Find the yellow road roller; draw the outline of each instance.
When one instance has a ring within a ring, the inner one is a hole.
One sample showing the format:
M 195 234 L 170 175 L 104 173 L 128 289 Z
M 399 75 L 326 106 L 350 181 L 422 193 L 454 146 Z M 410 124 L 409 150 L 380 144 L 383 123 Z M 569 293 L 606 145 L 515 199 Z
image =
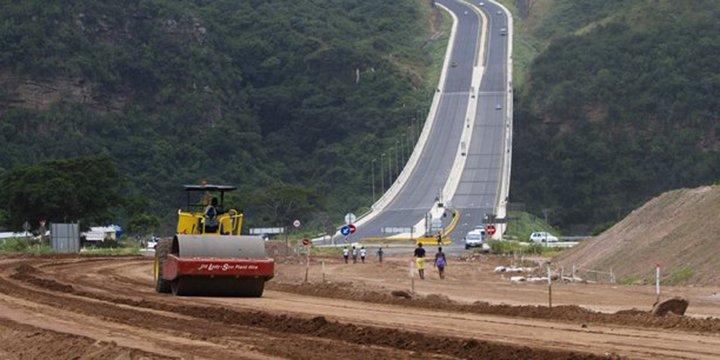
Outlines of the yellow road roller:
M 265 282 L 274 277 L 274 260 L 266 258 L 264 239 L 259 236 L 241 236 L 243 215 L 234 209 L 223 211 L 225 193 L 237 189 L 233 186 L 204 184 L 202 185 L 184 185 L 183 189 L 187 194 L 187 208 L 178 210 L 178 220 L 176 234 L 172 239 L 163 239 L 156 245 L 154 269 L 155 290 L 160 293 L 171 293 L 177 296 L 229 296 L 258 297 L 262 296 Z

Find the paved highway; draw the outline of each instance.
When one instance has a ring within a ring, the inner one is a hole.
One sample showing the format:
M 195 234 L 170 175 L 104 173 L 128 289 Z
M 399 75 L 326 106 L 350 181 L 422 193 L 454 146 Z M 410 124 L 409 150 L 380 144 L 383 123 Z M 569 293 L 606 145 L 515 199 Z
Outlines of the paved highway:
M 461 218 L 452 235 L 456 241 L 476 226 L 481 224 L 484 214 L 493 213 L 497 204 L 502 166 L 505 134 L 506 130 L 506 105 L 509 94 L 507 74 L 508 36 L 501 34 L 500 29 L 508 29 L 508 18 L 500 7 L 486 1 L 484 7 L 488 16 L 488 49 L 483 60 L 486 66 L 479 93 L 479 98 L 472 138 L 465 167 L 461 177 L 460 183 L 452 200 L 453 205 L 461 214 Z
M 471 88 L 472 71 L 477 62 L 487 65 L 478 95 L 479 99 L 472 141 L 469 147 L 467 161 L 456 194 L 452 200 L 454 206 L 460 209 L 462 216 L 458 229 L 453 233 L 454 243 L 460 240 L 468 228 L 475 226 L 482 214 L 492 212 L 495 205 L 500 174 L 504 129 L 506 93 L 507 37 L 499 35 L 499 29 L 507 26 L 507 19 L 497 13 L 500 9 L 495 5 L 485 2 L 489 22 L 488 45 L 485 58 L 478 59 L 481 19 L 470 7 L 455 0 L 438 0 L 457 15 L 458 22 L 451 58 L 457 66 L 448 68 L 444 83 L 440 85 L 441 95 L 436 118 L 425 147 L 414 170 L 393 200 L 374 218 L 358 227 L 356 238 L 382 236 L 380 229 L 384 227 L 410 227 L 421 221 L 432 206 L 440 191 L 444 187 L 455 159 L 466 118 Z M 502 109 L 496 110 L 497 104 L 501 104 Z

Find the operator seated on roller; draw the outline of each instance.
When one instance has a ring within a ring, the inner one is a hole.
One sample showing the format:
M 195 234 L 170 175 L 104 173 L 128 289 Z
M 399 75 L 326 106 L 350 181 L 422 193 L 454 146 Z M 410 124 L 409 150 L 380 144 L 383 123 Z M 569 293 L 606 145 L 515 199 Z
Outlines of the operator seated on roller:
M 204 212 L 205 218 L 205 233 L 215 233 L 218 231 L 219 223 L 219 216 L 225 212 L 217 208 L 218 204 L 218 198 L 212 197 L 211 204 L 206 207 Z

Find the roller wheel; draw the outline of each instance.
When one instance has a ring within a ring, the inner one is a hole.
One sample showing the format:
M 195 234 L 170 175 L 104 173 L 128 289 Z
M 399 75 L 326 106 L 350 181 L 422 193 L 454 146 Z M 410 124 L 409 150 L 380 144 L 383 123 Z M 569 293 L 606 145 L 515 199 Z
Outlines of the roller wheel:
M 186 276 L 174 280 L 171 284 L 171 289 L 173 294 L 179 296 L 216 296 L 239 297 L 261 297 L 264 291 L 264 286 L 265 280 L 261 278 L 258 279 L 252 278 L 217 277 L 213 278 L 200 276 Z
M 171 286 L 170 281 L 163 279 L 163 266 L 164 262 L 167 257 L 170 247 L 170 240 L 164 239 L 159 241 L 157 245 L 156 244 L 154 273 L 155 287 L 156 292 L 161 293 L 171 293 Z

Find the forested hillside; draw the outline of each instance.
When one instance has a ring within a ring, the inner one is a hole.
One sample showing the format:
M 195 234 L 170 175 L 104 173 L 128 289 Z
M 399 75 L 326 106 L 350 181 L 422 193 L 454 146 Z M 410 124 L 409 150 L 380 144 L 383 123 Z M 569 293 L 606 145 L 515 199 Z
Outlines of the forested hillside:
M 605 222 L 617 220 L 648 199 L 670 189 L 708 184 L 720 180 L 720 48 L 720 3 L 712 0 L 669 1 L 663 0 L 606 1 L 602 2 L 555 0 L 517 3 L 526 7 L 526 19 L 521 19 L 521 36 L 544 46 L 524 71 L 524 84 L 516 94 L 512 200 L 527 203 L 536 212 L 548 207 L 552 223 L 565 227 L 587 229 Z M 534 9 L 542 13 L 533 15 Z
M 240 185 L 238 204 L 261 204 L 267 191 L 304 198 L 306 209 L 339 217 L 347 210 L 370 204 L 370 162 L 394 144 L 430 101 L 427 89 L 434 80 L 425 76 L 434 61 L 428 52 L 437 44 L 427 44 L 442 19 L 426 0 L 324 0 L 302 1 L 274 0 L 195 0 L 51 1 L 27 0 L 4 3 L 0 17 L 0 171 L 43 160 L 101 153 L 111 154 L 127 180 L 125 196 L 145 199 L 148 210 L 168 219 L 182 199 L 177 186 L 202 181 Z M 261 221 L 278 222 L 279 218 L 266 215 Z M 244 208 L 253 216 L 253 208 Z

